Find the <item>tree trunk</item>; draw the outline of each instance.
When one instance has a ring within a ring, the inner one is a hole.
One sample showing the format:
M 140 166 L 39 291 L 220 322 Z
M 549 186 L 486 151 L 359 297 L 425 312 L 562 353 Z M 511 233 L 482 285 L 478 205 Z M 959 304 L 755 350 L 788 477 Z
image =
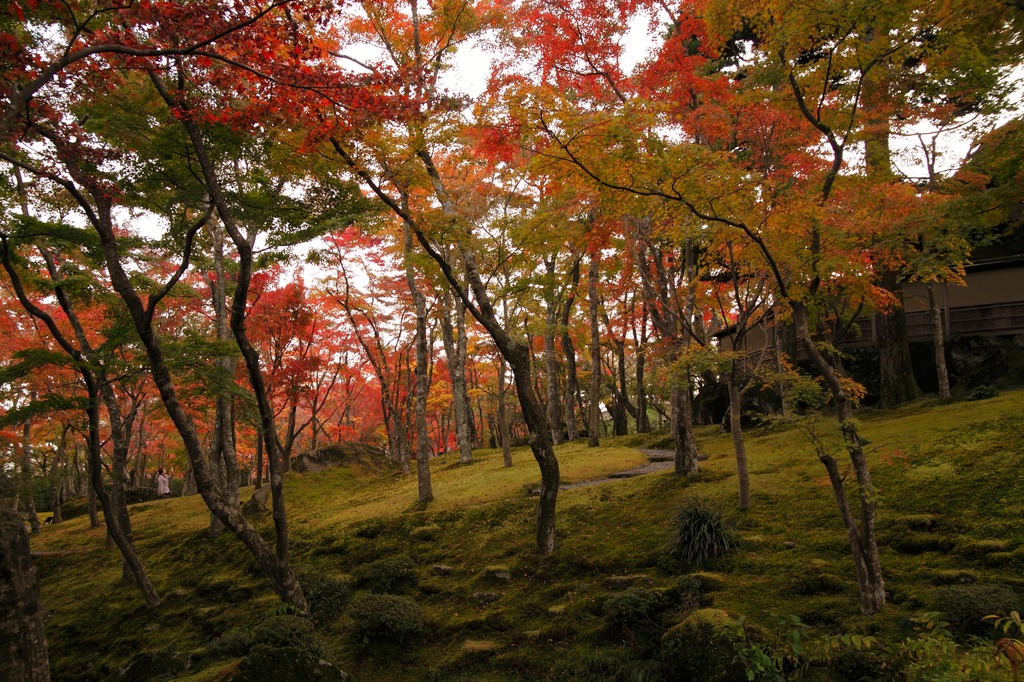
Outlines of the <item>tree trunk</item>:
M 590 323 L 590 360 L 591 368 L 590 401 L 588 433 L 588 447 L 599 447 L 600 443 L 599 431 L 601 427 L 600 398 L 601 394 L 601 366 L 600 339 L 598 322 L 599 300 L 597 282 L 599 274 L 600 253 L 595 249 L 590 258 L 588 274 L 588 296 Z
M 497 414 L 499 433 L 503 455 L 503 462 L 505 467 L 512 467 L 513 463 L 511 455 L 511 434 L 508 416 L 506 394 L 506 372 L 507 364 L 504 357 L 499 355 L 499 364 L 497 397 L 498 405 Z
M 742 396 L 737 384 L 737 361 L 733 361 L 732 366 L 726 377 L 727 387 L 729 398 L 729 407 L 730 429 L 733 441 L 738 473 L 738 503 L 741 510 L 748 510 L 751 505 L 749 475 L 747 457 L 742 430 L 741 415 Z
M 23 424 L 22 433 L 22 460 L 21 464 L 22 482 L 22 488 L 25 501 L 26 514 L 29 521 L 32 534 L 35 535 L 40 533 L 41 526 L 36 509 L 33 490 L 31 432 L 32 428 L 32 418 L 28 417 Z M 33 391 L 31 400 L 35 401 L 36 395 Z
M 567 440 L 574 441 L 578 436 L 575 405 L 579 387 L 577 374 L 576 351 L 569 330 L 569 323 L 579 284 L 581 259 L 577 256 L 574 260 L 570 275 L 570 282 L 567 294 L 561 306 L 560 315 L 560 321 L 562 350 L 565 357 L 566 373 L 566 379 L 563 404 L 564 408 Z
M 647 338 L 647 314 L 646 303 L 644 303 L 639 337 L 636 341 L 636 367 L 635 372 L 637 388 L 637 433 L 649 433 L 651 429 L 648 413 L 648 406 L 645 381 Z
M 556 545 L 555 516 L 560 477 L 558 460 L 554 453 L 543 410 L 533 387 L 530 371 L 529 346 L 516 340 L 499 321 L 483 279 L 478 269 L 476 252 L 472 249 L 473 235 L 467 223 L 461 222 L 464 239 L 458 242 L 467 287 L 460 282 L 451 264 L 431 242 L 406 206 L 401 205 L 385 193 L 369 174 L 357 164 L 336 139 L 332 138 L 332 145 L 356 175 L 365 181 L 379 198 L 412 230 L 423 249 L 438 265 L 443 275 L 477 321 L 486 329 L 511 368 L 524 419 L 528 428 L 530 447 L 541 473 L 541 490 L 538 502 L 536 533 L 537 548 L 544 556 L 553 553 Z M 455 219 L 461 218 L 428 151 L 420 148 L 415 154 L 422 163 L 445 215 Z
M 7 670 L 5 679 L 11 682 L 49 682 L 50 676 L 46 636 L 43 621 L 44 612 L 39 599 L 38 574 L 31 557 L 29 542 L 22 517 L 0 498 L 0 670 Z
M 819 457 L 828 473 L 841 518 L 847 531 L 858 583 L 861 610 L 866 615 L 877 613 L 885 604 L 884 582 L 878 552 L 875 528 L 876 497 L 866 457 L 853 415 L 851 402 L 846 394 L 839 376 L 818 350 L 809 331 L 809 315 L 806 307 L 796 302 L 791 302 L 796 333 L 815 367 L 823 375 L 832 395 L 844 443 L 857 480 L 856 492 L 860 508 L 859 526 L 849 506 L 845 486 L 845 477 L 832 455 L 824 450 L 820 442 L 815 443 Z
M 618 388 L 615 392 L 615 409 L 613 415 L 613 432 L 615 436 L 628 435 L 628 420 L 627 413 L 632 411 L 635 415 L 636 411 L 629 402 L 627 391 L 628 390 L 625 354 L 625 343 L 615 340 L 616 369 L 618 381 Z
M 214 425 L 209 460 L 214 480 L 227 504 L 238 509 L 239 503 L 238 480 L 234 433 L 233 406 L 230 396 L 219 391 L 215 401 Z M 214 278 L 210 283 L 210 292 L 215 315 L 215 333 L 218 342 L 228 342 L 231 337 L 227 308 L 227 275 L 224 263 L 225 234 L 223 224 L 217 220 L 209 229 L 212 238 Z M 236 362 L 232 356 L 217 358 L 216 363 L 224 376 L 234 377 Z M 210 511 L 209 536 L 216 537 L 226 528 L 216 514 Z
M 433 499 L 429 463 L 431 449 L 428 432 L 426 411 L 429 387 L 428 374 L 428 348 L 426 324 L 427 311 L 425 297 L 416 284 L 412 261 L 412 234 L 410 228 L 405 226 L 405 269 L 407 284 L 414 302 L 416 317 L 415 350 L 416 354 L 414 380 L 417 473 L 418 491 L 418 499 L 420 503 L 427 503 Z M 403 196 L 403 203 L 407 206 L 407 197 Z
M 465 344 L 464 323 L 461 327 L 459 338 L 455 339 L 455 332 L 451 320 L 453 314 L 464 317 L 465 312 L 461 302 L 453 310 L 451 294 L 446 290 L 442 295 L 441 327 L 442 339 L 448 361 L 448 367 L 452 386 L 455 421 L 456 440 L 460 455 L 460 463 L 465 464 L 472 462 L 472 438 L 470 432 L 471 407 L 468 401 L 465 367 Z
M 195 476 L 197 487 L 205 502 L 245 545 L 267 575 L 283 601 L 301 611 L 307 611 L 307 602 L 289 560 L 286 511 L 283 493 L 283 475 L 274 420 L 260 368 L 259 355 L 249 342 L 245 326 L 247 298 L 252 272 L 253 246 L 244 238 L 234 222 L 198 126 L 188 116 L 187 110 L 182 110 L 181 122 L 188 134 L 211 199 L 238 252 L 239 266 L 230 317 L 230 328 L 244 360 L 259 412 L 269 466 L 275 536 L 275 545 L 273 551 L 246 518 L 220 494 L 202 453 L 202 446 L 193 422 L 179 401 L 176 388 L 164 355 L 163 348 L 153 329 L 154 299 L 148 305 L 143 304 L 120 260 L 119 247 L 110 216 L 110 203 L 105 198 L 100 206 L 100 217 L 93 223 L 99 235 L 111 284 L 126 305 L 146 352 L 152 376 L 168 414 L 181 436 Z M 181 108 L 183 104 L 173 98 L 156 75 L 152 74 L 151 80 L 169 106 Z
M 698 471 L 698 453 L 692 427 L 693 422 L 692 411 L 692 394 L 688 378 L 684 378 L 685 383 L 673 382 L 671 390 L 671 426 L 674 444 L 674 470 L 677 476 L 695 475 Z
M 880 371 L 880 391 L 879 401 L 881 406 L 890 407 L 916 399 L 921 393 L 914 376 L 911 362 L 905 312 L 901 304 L 884 313 L 876 313 L 875 318 L 878 344 Z M 894 273 L 884 273 L 882 279 L 882 286 L 895 295 L 900 294 Z
M 945 353 L 945 339 L 942 314 L 934 289 L 934 283 L 930 282 L 927 287 L 934 342 L 936 369 L 940 399 L 950 399 L 950 388 Z
M 559 306 L 556 288 L 556 262 L 553 256 L 544 260 L 548 279 L 545 298 L 546 312 L 544 334 L 544 351 L 546 382 L 546 415 L 553 442 L 557 446 L 565 442 L 565 432 L 562 425 L 562 417 L 561 394 L 559 390 L 558 367 L 556 352 L 556 340 L 559 317 Z
M 92 467 L 91 458 L 87 457 L 85 463 L 87 477 L 86 488 L 87 492 L 88 512 L 91 528 L 98 528 L 101 523 L 98 515 L 96 490 L 93 485 L 91 467 Z M 78 447 L 76 443 L 76 452 Z

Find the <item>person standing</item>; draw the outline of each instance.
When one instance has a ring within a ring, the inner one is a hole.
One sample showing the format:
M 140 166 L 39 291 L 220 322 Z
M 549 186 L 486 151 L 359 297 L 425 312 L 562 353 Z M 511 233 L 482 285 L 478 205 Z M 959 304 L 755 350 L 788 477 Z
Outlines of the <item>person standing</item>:
M 170 478 L 162 467 L 158 470 L 157 483 L 157 489 L 158 497 L 162 498 L 166 498 L 170 496 L 170 485 L 169 487 Z

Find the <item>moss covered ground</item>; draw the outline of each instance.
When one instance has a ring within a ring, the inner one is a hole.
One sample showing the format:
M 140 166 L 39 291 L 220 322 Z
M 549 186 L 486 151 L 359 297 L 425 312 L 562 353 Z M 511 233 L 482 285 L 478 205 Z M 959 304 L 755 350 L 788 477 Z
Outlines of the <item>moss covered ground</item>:
M 880 616 L 861 616 L 847 541 L 825 473 L 806 437 L 796 428 L 751 429 L 747 435 L 754 503 L 747 513 L 736 510 L 736 479 L 731 437 L 714 428 L 701 428 L 698 441 L 707 458 L 696 477 L 681 480 L 668 471 L 566 490 L 559 495 L 559 548 L 553 557 L 538 557 L 532 538 L 538 470 L 527 449 L 514 451 L 515 467 L 503 469 L 500 451 L 476 450 L 474 463 L 459 467 L 456 455 L 432 460 L 434 501 L 424 509 L 416 503 L 416 479 L 385 467 L 355 465 L 286 478 L 293 562 L 321 598 L 315 652 L 359 680 L 663 679 L 658 650 L 661 635 L 693 609 L 712 606 L 771 630 L 779 621 L 798 616 L 810 638 L 853 632 L 877 638 L 878 670 L 891 666 L 900 642 L 914 636 L 916 614 L 938 611 L 962 646 L 979 647 L 969 636 L 991 637 L 991 628 L 973 611 L 1019 609 L 1024 588 L 1024 478 L 1021 474 L 1024 390 L 984 400 L 944 403 L 924 400 L 894 411 L 864 411 L 858 416 L 869 446 L 879 505 L 879 535 L 890 603 Z M 53 675 L 59 680 L 172 678 L 211 680 L 237 678 L 253 631 L 285 611 L 240 543 L 229 535 L 207 539 L 208 514 L 197 496 L 140 504 L 132 508 L 136 544 L 163 602 L 149 611 L 133 587 L 122 583 L 119 556 L 82 517 L 46 529 L 31 541 L 40 573 Z M 720 507 L 741 544 L 706 567 L 685 566 L 665 553 L 675 511 L 694 496 Z M 597 450 L 578 442 L 558 448 L 564 482 L 584 482 L 645 463 L 640 450 L 662 436 L 605 438 Z M 400 635 L 374 634 L 348 613 L 352 593 L 390 591 L 419 606 L 423 625 Z M 834 435 L 833 422 L 824 416 L 813 427 L 826 441 Z M 999 670 L 990 679 L 1011 679 L 1009 670 Z M 270 537 L 268 518 L 259 527 Z

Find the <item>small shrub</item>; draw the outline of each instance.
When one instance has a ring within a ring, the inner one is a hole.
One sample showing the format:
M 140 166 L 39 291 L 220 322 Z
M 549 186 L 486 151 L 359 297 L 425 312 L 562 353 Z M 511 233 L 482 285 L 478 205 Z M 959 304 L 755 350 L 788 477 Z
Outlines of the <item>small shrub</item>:
M 715 609 L 702 609 L 694 612 L 680 623 L 665 633 L 661 642 L 661 658 L 663 675 L 667 679 L 690 680 L 704 680 L 708 682 L 744 682 L 748 679 L 743 664 L 740 660 L 742 641 L 735 632 L 735 622 L 726 612 Z
M 621 593 L 613 595 L 604 600 L 604 612 L 609 619 L 615 622 L 626 624 L 652 620 L 657 613 L 664 609 L 667 604 L 666 594 L 662 591 L 639 587 L 632 587 Z
M 424 624 L 422 609 L 411 597 L 368 593 L 360 593 L 353 598 L 347 611 L 353 622 L 352 635 L 366 644 L 385 642 L 403 643 L 423 630 Z
M 353 591 L 352 582 L 321 575 L 302 576 L 301 582 L 309 607 L 310 615 L 316 623 L 325 623 L 337 619 L 345 605 L 352 597 Z
M 676 558 L 697 565 L 703 565 L 709 560 L 723 555 L 733 548 L 736 544 L 724 520 L 720 509 L 714 508 L 705 500 L 697 499 L 689 502 L 677 513 L 674 521 L 675 533 L 667 548 L 669 553 Z
M 1021 600 L 1013 589 L 1006 585 L 997 583 L 981 584 L 970 584 L 951 585 L 936 588 L 934 607 L 944 615 L 952 629 L 967 634 L 983 634 L 989 632 L 989 626 L 983 622 L 983 618 L 992 614 L 1003 615 L 1019 609 Z
M 320 657 L 325 656 L 322 646 L 315 634 L 313 624 L 310 620 L 298 616 L 282 615 L 275 615 L 266 618 L 252 630 L 253 644 L 264 644 L 271 647 L 292 647 L 308 651 Z
M 803 573 L 790 581 L 789 589 L 794 594 L 802 596 L 809 596 L 821 594 L 833 595 L 842 593 L 846 588 L 846 583 L 842 578 L 826 573 Z
M 353 573 L 357 580 L 357 587 L 377 593 L 394 593 L 416 585 L 417 577 L 415 570 L 415 565 L 409 556 L 404 554 L 389 556 L 358 567 Z
M 974 388 L 969 397 L 970 400 L 982 400 L 992 398 L 999 395 L 998 391 L 987 385 L 980 385 Z
M 251 629 L 233 628 L 208 646 L 205 653 L 212 658 L 246 655 L 254 646 L 263 645 L 273 648 L 293 648 L 300 649 L 320 658 L 325 657 L 323 646 L 315 634 L 312 622 L 305 618 L 288 615 L 275 615 L 266 618 Z

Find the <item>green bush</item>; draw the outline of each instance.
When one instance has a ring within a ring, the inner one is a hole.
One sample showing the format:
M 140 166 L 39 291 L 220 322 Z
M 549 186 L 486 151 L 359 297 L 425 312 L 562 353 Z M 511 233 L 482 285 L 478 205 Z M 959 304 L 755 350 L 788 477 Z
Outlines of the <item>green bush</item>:
M 273 648 L 291 648 L 300 649 L 318 658 L 325 657 L 323 645 L 315 634 L 312 622 L 305 618 L 288 615 L 274 615 L 266 618 L 251 629 L 243 628 L 233 628 L 208 646 L 205 653 L 212 658 L 246 655 L 254 646 L 263 645 Z
M 735 622 L 726 612 L 716 609 L 701 609 L 694 612 L 680 623 L 665 633 L 661 641 L 661 661 L 664 678 L 672 680 L 701 680 L 705 682 L 744 682 L 748 679 L 744 667 L 739 658 L 741 642 L 735 631 Z
M 345 605 L 352 597 L 353 591 L 352 582 L 321 575 L 310 575 L 302 577 L 300 581 L 308 603 L 310 615 L 316 623 L 325 623 L 337 619 Z
M 723 555 L 733 548 L 736 544 L 723 517 L 720 509 L 712 507 L 705 499 L 694 499 L 683 506 L 676 515 L 674 522 L 674 534 L 667 548 L 668 552 L 676 558 L 692 564 L 703 565 L 709 560 Z
M 364 644 L 383 643 L 403 643 L 423 630 L 424 624 L 422 609 L 411 597 L 368 593 L 360 593 L 353 598 L 348 609 L 348 614 L 352 620 L 352 634 Z
M 987 385 L 980 385 L 973 389 L 969 397 L 970 400 L 982 400 L 992 398 L 999 395 L 998 391 Z
M 390 557 L 386 557 L 358 567 L 352 572 L 357 579 L 357 587 L 377 593 L 394 593 L 415 586 L 417 582 L 417 577 L 414 563 L 408 555 L 399 554 Z
M 604 602 L 603 609 L 607 618 L 614 622 L 626 624 L 652 620 L 654 616 L 665 608 L 667 602 L 665 592 L 641 587 L 632 587 L 621 593 L 610 596 Z
M 976 584 L 944 585 L 936 589 L 934 605 L 936 610 L 942 613 L 953 630 L 967 634 L 988 634 L 992 626 L 982 620 L 987 615 L 1005 615 L 1020 608 L 1021 600 L 1011 587 L 998 583 Z

